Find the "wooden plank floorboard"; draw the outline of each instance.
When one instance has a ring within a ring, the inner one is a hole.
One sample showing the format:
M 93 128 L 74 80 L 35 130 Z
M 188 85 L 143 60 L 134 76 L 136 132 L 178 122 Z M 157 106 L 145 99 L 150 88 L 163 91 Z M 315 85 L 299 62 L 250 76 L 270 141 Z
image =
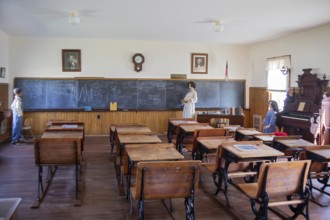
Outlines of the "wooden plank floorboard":
M 37 169 L 34 163 L 33 144 L 23 144 L 19 146 L 12 146 L 8 143 L 4 143 L 0 144 L 0 198 L 13 197 L 21 197 L 22 201 L 18 209 L 17 215 L 18 219 L 37 220 L 41 219 L 54 220 L 70 219 L 71 220 L 92 220 L 96 219 L 101 220 L 106 219 L 117 220 L 136 219 L 136 203 L 134 203 L 134 211 L 132 217 L 129 213 L 129 202 L 125 196 L 120 196 L 119 191 L 123 190 L 118 187 L 114 163 L 114 159 L 110 154 L 109 137 L 86 137 L 84 155 L 85 165 L 82 171 L 81 183 L 83 186 L 82 201 L 82 205 L 77 207 L 73 206 L 74 196 L 74 171 L 73 167 L 59 167 L 47 194 L 44 200 L 38 209 L 31 209 L 30 207 L 37 190 Z M 248 198 L 231 185 L 229 187 L 229 198 L 232 206 L 229 209 L 226 205 L 224 196 L 221 192 L 217 195 L 214 195 L 215 189 L 211 175 L 206 169 L 202 168 L 202 180 L 195 201 L 196 219 L 210 220 L 215 219 L 238 220 L 245 220 L 254 219 Z M 161 201 L 145 201 L 145 219 L 157 220 L 161 219 L 165 220 L 169 219 L 173 219 Z M 327 219 L 330 214 L 330 207 L 320 207 L 314 203 L 310 203 L 310 218 L 314 220 L 320 220 Z M 183 203 L 183 199 L 173 199 L 172 202 L 176 210 L 172 213 L 174 218 L 180 220 L 185 218 L 185 213 Z M 330 197 L 315 191 L 315 196 L 325 202 L 330 203 Z M 290 210 L 284 206 L 279 209 L 286 216 L 291 215 Z M 282 219 L 270 211 L 269 219 L 273 220 Z M 185 158 L 190 159 L 190 153 L 185 153 Z M 298 219 L 305 219 L 300 216 Z

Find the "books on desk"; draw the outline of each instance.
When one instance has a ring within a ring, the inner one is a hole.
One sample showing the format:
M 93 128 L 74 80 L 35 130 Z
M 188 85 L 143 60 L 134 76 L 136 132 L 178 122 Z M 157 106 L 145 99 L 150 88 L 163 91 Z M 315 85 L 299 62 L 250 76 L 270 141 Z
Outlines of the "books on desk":
M 246 145 L 234 144 L 233 146 L 237 149 L 241 151 L 251 151 L 259 149 L 254 145 Z
M 78 128 L 78 125 L 74 124 L 66 124 L 62 125 L 62 128 Z

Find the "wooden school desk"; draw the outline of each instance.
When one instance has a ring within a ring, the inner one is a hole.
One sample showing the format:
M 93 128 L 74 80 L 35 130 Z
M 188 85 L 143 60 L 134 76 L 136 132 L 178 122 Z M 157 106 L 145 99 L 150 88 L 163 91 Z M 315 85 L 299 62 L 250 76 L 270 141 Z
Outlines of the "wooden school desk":
M 80 138 L 44 138 L 34 139 L 34 145 L 35 163 L 38 168 L 38 191 L 37 195 L 33 201 L 31 208 L 38 208 L 40 204 L 43 200 L 47 193 L 49 187 L 56 172 L 58 166 L 70 166 L 75 167 L 75 200 L 74 205 L 78 207 L 81 203 L 81 191 L 79 188 L 79 180 L 81 172 L 80 171 L 82 163 L 81 140 Z M 43 167 L 47 167 L 48 171 L 46 178 L 43 177 Z
M 274 140 L 273 147 L 278 150 L 284 152 L 287 150 L 293 151 L 294 155 L 293 157 L 297 160 L 299 156 L 299 153 L 304 150 L 305 147 L 313 146 L 317 146 L 316 145 L 310 142 L 303 139 L 284 139 L 282 140 Z
M 328 164 L 330 161 L 330 146 L 328 145 L 319 146 L 321 145 L 318 146 L 310 147 L 306 149 L 306 159 L 312 160 L 311 170 L 311 174 L 309 176 L 309 187 L 311 194 L 311 201 L 312 201 L 323 207 L 325 207 L 329 205 L 329 204 L 322 203 L 316 200 L 313 195 L 313 191 L 311 190 L 315 189 L 329 196 L 330 196 L 330 194 L 324 190 L 326 187 L 330 186 L 329 181 L 329 177 L 330 173 L 329 169 Z M 324 185 L 320 189 L 314 186 L 313 187 L 312 178 L 317 179 L 319 183 L 323 184 Z M 313 164 L 316 163 L 316 167 L 314 170 L 314 168 Z
M 264 144 L 271 146 L 273 141 L 273 139 L 275 136 L 276 135 L 269 133 L 271 134 L 254 134 L 253 136 L 255 140 L 259 140 L 263 141 Z
M 150 134 L 127 134 L 119 133 L 118 135 L 119 153 L 118 151 L 119 161 L 119 165 L 120 167 L 123 163 L 122 162 L 122 158 L 124 153 L 125 145 L 130 144 L 149 144 L 160 143 L 162 142 L 157 135 L 152 133 Z M 121 175 L 121 171 L 119 170 L 120 175 Z
M 235 136 L 235 140 L 240 141 L 247 138 L 249 139 L 253 139 L 253 135 L 258 134 L 262 134 L 262 132 L 258 131 L 254 128 L 240 128 L 236 130 Z
M 184 141 L 184 138 L 187 136 L 193 136 L 195 130 L 198 129 L 213 129 L 213 127 L 205 124 L 182 124 L 180 125 L 179 126 L 179 131 L 178 135 L 179 135 L 178 139 L 178 143 L 176 143 L 176 147 L 181 154 L 182 152 L 183 145 Z
M 198 160 L 203 160 L 204 154 L 213 153 L 215 153 L 219 145 L 220 145 L 223 143 L 232 142 L 236 142 L 233 137 L 229 136 L 222 136 L 220 137 L 214 136 L 210 137 L 201 137 L 197 138 L 197 146 L 195 159 Z
M 185 157 L 184 156 L 178 152 L 173 144 L 168 143 L 164 144 L 150 144 L 130 145 L 126 145 L 125 150 L 126 151 L 129 162 L 127 178 L 127 198 L 128 198 L 131 182 L 131 173 L 132 169 L 136 163 L 144 161 L 144 162 L 149 161 L 162 161 L 177 160 L 181 160 Z
M 229 207 L 228 192 L 227 193 L 228 182 L 229 182 L 235 185 L 233 182 L 228 179 L 228 168 L 231 163 L 252 162 L 256 162 L 256 167 L 253 168 L 258 172 L 262 162 L 265 161 L 276 161 L 278 156 L 282 156 L 285 154 L 277 150 L 260 142 L 256 141 L 241 141 L 243 142 L 229 143 L 223 143 L 221 144 L 223 152 L 223 157 L 226 163 L 223 168 L 220 161 L 219 172 L 221 174 L 219 177 L 223 183 L 224 189 L 221 188 L 221 183 L 217 188 L 217 192 L 222 191 L 224 194 Z
M 127 133 L 131 132 L 140 133 L 144 133 L 151 132 L 150 127 L 149 129 L 147 125 L 139 124 L 112 124 L 114 125 L 110 125 L 110 137 L 111 149 L 111 153 L 113 153 L 113 149 L 115 144 L 115 140 L 118 133 L 119 132 L 127 132 Z
M 169 119 L 168 122 L 167 131 L 167 135 L 168 143 L 171 143 L 173 137 L 173 133 L 178 125 L 181 124 L 198 124 L 198 122 L 193 118 L 172 118 L 174 119 Z

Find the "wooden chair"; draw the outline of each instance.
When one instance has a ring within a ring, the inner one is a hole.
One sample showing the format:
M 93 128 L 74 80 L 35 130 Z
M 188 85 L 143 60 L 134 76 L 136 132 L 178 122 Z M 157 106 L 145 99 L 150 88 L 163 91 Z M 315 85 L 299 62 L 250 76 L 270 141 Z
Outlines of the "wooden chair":
M 200 168 L 200 161 L 164 161 L 162 162 L 142 162 L 138 163 L 137 170 L 136 184 L 130 188 L 130 204 L 131 208 L 130 212 L 132 213 L 133 199 L 138 201 L 138 219 L 144 219 L 144 200 L 155 199 L 185 198 L 184 202 L 186 213 L 186 219 L 195 219 L 195 212 L 194 197 L 197 191 L 198 187 Z
M 232 182 L 233 179 L 238 178 L 243 178 L 247 181 L 252 181 L 246 178 L 253 178 L 257 175 L 257 171 L 253 170 L 253 163 L 248 162 L 234 163 L 230 163 L 227 169 L 225 168 L 226 162 L 224 155 L 224 150 L 222 150 L 222 145 L 220 145 L 217 150 L 216 154 L 216 158 L 214 163 L 202 163 L 202 165 L 208 169 L 212 174 L 213 180 L 215 185 L 217 189 L 215 193 L 216 196 L 221 190 L 224 194 L 228 208 L 230 205 L 227 192 L 228 190 L 228 183 Z M 261 141 L 251 141 L 247 142 L 239 142 L 242 143 L 249 143 L 254 144 L 258 143 L 261 144 Z M 230 142 L 225 144 L 231 144 Z
M 29 133 L 33 139 L 34 137 L 32 130 L 32 118 L 26 118 L 24 121 L 22 129 L 22 135 L 27 134 L 25 133 Z
M 262 164 L 257 183 L 248 183 L 238 184 L 238 186 L 244 194 L 246 194 L 250 199 L 252 210 L 256 216 L 256 219 L 268 219 L 268 209 L 275 206 L 288 205 L 290 209 L 295 214 L 289 219 L 294 219 L 300 214 L 309 220 L 308 205 L 310 195 L 309 190 L 306 186 L 307 178 L 311 161 L 307 160 L 303 161 L 279 162 Z M 260 205 L 258 210 L 256 203 Z
M 198 143 L 197 139 L 199 138 L 197 137 L 205 137 L 220 136 L 218 137 L 226 136 L 230 136 L 229 131 L 228 129 L 220 128 L 216 128 L 214 129 L 196 129 L 194 133 L 193 144 L 191 145 L 186 146 L 186 149 L 190 152 L 192 153 L 192 159 L 195 159 Z
M 82 164 L 81 143 L 80 139 L 72 138 L 41 138 L 39 139 L 35 139 L 34 146 L 35 162 L 38 168 L 38 192 L 36 200 L 33 203 L 32 208 L 37 208 L 42 201 L 47 192 L 49 186 L 56 172 L 57 166 L 75 166 L 75 205 L 80 205 L 80 198 L 79 194 L 80 192 L 78 184 L 80 169 Z M 44 165 L 48 167 L 48 173 L 45 181 L 43 175 L 43 169 Z M 44 187 L 44 182 L 46 183 Z
M 290 135 L 288 136 L 277 136 L 273 138 L 273 141 L 271 146 L 276 149 L 278 149 L 278 145 L 279 145 L 278 141 L 281 140 L 288 140 L 301 139 L 302 137 L 302 135 Z M 285 155 L 281 157 L 287 158 L 287 160 L 291 161 L 295 156 L 296 153 L 300 151 L 300 149 L 295 148 L 291 148 L 289 149 L 288 149 L 283 152 L 284 154 Z

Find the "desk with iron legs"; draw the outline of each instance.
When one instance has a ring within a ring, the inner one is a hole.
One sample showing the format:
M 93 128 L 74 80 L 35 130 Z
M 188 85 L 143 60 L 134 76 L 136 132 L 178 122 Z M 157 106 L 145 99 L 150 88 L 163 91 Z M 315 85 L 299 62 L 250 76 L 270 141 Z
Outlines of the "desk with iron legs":
M 216 153 L 216 151 L 219 145 L 220 145 L 223 143 L 232 142 L 236 142 L 233 137 L 229 136 L 214 136 L 210 137 L 201 137 L 197 138 L 197 146 L 195 159 L 203 161 L 204 155 L 207 154 L 212 153 Z
M 227 143 L 222 143 L 223 156 L 224 157 L 220 158 L 219 164 L 220 164 L 218 172 L 220 173 L 218 183 L 217 190 L 216 194 L 223 190 L 227 204 L 227 206 L 230 206 L 228 195 L 228 182 L 236 186 L 228 177 L 228 168 L 231 163 L 239 163 L 243 162 L 256 163 L 256 166 L 252 167 L 258 174 L 262 161 L 276 161 L 277 157 L 285 154 L 271 147 L 261 143 L 261 142 L 257 143 L 252 141 L 243 141 L 245 142 Z M 224 184 L 224 188 L 222 190 L 222 183 Z M 223 159 L 226 161 L 223 163 L 221 160 Z M 223 168 L 222 164 L 224 164 Z
M 176 147 L 179 152 L 182 153 L 183 144 L 184 142 L 184 138 L 187 136 L 193 136 L 195 130 L 198 129 L 212 129 L 214 128 L 208 125 L 200 124 L 182 124 L 184 125 L 179 125 L 179 134 L 178 143 L 176 143 Z
M 329 205 L 330 204 L 326 204 L 316 201 L 313 195 L 312 190 L 315 189 L 329 196 L 330 196 L 330 194 L 326 192 L 325 193 L 325 188 L 329 186 L 330 186 L 330 184 L 328 184 L 330 172 L 328 165 L 330 161 L 330 146 L 328 145 L 325 145 L 321 146 L 317 146 L 310 148 L 306 149 L 306 159 L 310 159 L 312 162 L 311 168 L 312 170 L 313 163 L 316 162 L 320 163 L 324 163 L 326 164 L 322 164 L 324 168 L 319 174 L 317 174 L 319 178 L 317 178 L 318 182 L 324 185 L 320 189 L 316 187 L 314 187 L 312 182 L 311 175 L 310 173 L 309 178 L 309 187 L 311 194 L 311 200 L 323 207 L 325 207 Z

